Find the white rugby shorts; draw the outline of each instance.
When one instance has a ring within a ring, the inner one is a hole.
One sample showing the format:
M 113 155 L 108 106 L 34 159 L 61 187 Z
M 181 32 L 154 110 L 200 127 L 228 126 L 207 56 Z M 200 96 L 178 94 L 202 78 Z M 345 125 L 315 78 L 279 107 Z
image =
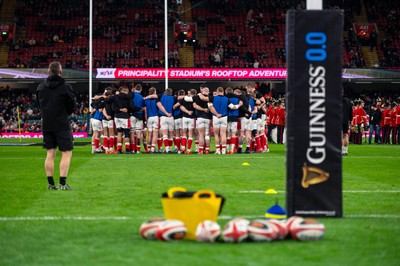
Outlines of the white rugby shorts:
M 174 121 L 174 128 L 175 130 L 179 130 L 182 129 L 183 125 L 183 118 L 175 118 Z
M 227 123 L 227 119 L 228 117 L 226 116 L 219 118 L 215 116 L 213 116 L 213 127 L 216 128 L 227 127 L 228 121 Z
M 251 130 L 258 130 L 259 124 L 259 119 L 255 119 L 253 120 L 252 118 L 251 125 Z
M 129 129 L 130 127 L 130 122 L 128 118 L 115 118 L 114 121 L 115 119 L 115 124 L 117 129 L 121 128 L 124 129 Z
M 97 119 L 91 118 L 91 123 L 93 131 L 102 131 L 103 129 L 102 125 L 102 121 Z
M 172 131 L 174 130 L 174 119 L 173 117 L 161 116 L 160 119 L 160 126 L 161 130 L 165 130 Z
M 251 130 L 251 123 L 252 119 L 250 118 L 248 119 L 244 117 L 242 117 L 240 118 L 241 126 L 241 130 Z
M 191 118 L 183 117 L 182 126 L 183 129 L 194 129 L 195 123 L 195 122 L 194 118 Z
M 114 120 L 102 120 L 102 124 L 103 128 L 114 128 Z
M 147 121 L 147 127 L 148 131 L 154 131 L 159 129 L 159 117 L 157 116 L 151 116 L 153 117 L 149 117 Z
M 238 129 L 238 122 L 228 122 L 228 124 L 227 131 L 231 133 L 236 133 Z
M 199 117 L 198 119 L 197 117 L 196 126 L 198 128 L 206 128 L 204 129 L 209 130 L 210 124 L 210 119 L 207 119 Z
M 143 120 L 141 120 L 135 117 L 136 116 L 131 116 L 130 119 L 131 126 L 132 130 L 136 131 L 138 130 L 142 130 L 143 128 Z

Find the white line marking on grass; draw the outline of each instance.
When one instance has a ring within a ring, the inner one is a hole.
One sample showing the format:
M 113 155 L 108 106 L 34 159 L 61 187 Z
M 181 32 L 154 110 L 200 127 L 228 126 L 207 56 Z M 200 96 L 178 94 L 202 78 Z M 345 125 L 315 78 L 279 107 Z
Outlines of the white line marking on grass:
M 400 190 L 345 190 L 342 192 L 347 193 L 400 193 Z
M 396 158 L 396 159 L 400 158 L 397 156 L 351 156 L 351 159 L 370 159 L 379 158 L 392 159 Z M 346 160 L 348 158 L 350 159 L 350 157 L 348 157 L 343 159 Z
M 344 190 L 343 193 L 400 193 L 400 190 Z M 247 190 L 243 191 L 239 191 L 238 193 L 246 194 L 259 193 L 265 193 L 265 191 L 259 190 Z M 286 193 L 286 191 L 279 191 L 279 190 L 276 192 L 281 193 Z
M 188 159 L 241 159 L 239 160 L 246 159 L 281 159 L 285 157 L 283 156 L 271 156 L 264 157 L 242 156 L 233 156 L 233 157 L 226 155 L 221 155 L 217 156 L 213 155 L 189 155 L 187 156 L 181 155 L 178 157 Z M 175 155 L 171 155 L 167 154 L 165 155 L 156 155 L 142 156 L 140 157 L 133 155 L 129 158 L 140 160 L 146 159 L 147 160 L 151 159 L 155 159 L 159 160 L 160 158 L 164 160 L 168 160 Z M 96 159 L 103 160 L 115 159 L 119 160 L 126 156 L 106 157 L 101 156 L 96 158 Z M 86 158 L 78 158 L 81 159 L 88 159 Z
M 43 217 L 37 216 L 22 216 L 18 217 L 0 217 L 0 221 L 48 221 L 55 220 L 53 221 L 66 220 L 84 220 L 82 221 L 91 220 L 129 220 L 133 218 L 134 217 L 120 216 L 112 216 L 104 217 L 106 216 L 101 217 L 89 216 L 41 216 Z
M 397 219 L 400 218 L 400 215 L 392 214 L 347 214 L 349 215 L 344 215 L 345 218 L 393 218 Z
M 101 160 L 120 160 L 125 157 L 131 159 L 142 160 L 158 159 L 168 160 L 175 155 L 164 154 L 166 155 L 148 155 L 142 156 L 138 155 L 103 155 L 96 155 L 92 156 L 88 154 L 88 157 L 75 156 L 73 160 L 86 160 L 90 159 Z M 192 159 L 217 159 L 215 158 L 222 159 L 281 159 L 285 156 L 264 156 L 266 157 L 258 156 L 259 157 L 244 155 L 223 155 L 215 156 L 212 154 L 208 155 L 187 155 L 189 156 L 180 155 L 179 157 L 183 158 Z M 44 158 L 37 158 L 18 157 L 20 158 L 14 157 L 5 157 L 1 160 L 25 160 L 29 159 L 36 160 L 43 160 Z
M 139 217 L 117 216 L 98 216 L 100 217 L 92 216 L 20 216 L 18 217 L 0 217 L 0 222 L 15 221 L 60 221 L 64 220 L 75 221 L 116 221 L 137 220 L 146 221 L 152 218 L 148 217 Z M 367 218 L 386 219 L 400 219 L 400 214 L 345 214 L 343 218 Z M 235 216 L 229 215 L 222 215 L 217 218 L 220 220 L 228 220 L 239 217 L 249 219 L 264 219 L 265 217 L 261 215 L 239 215 Z M 329 217 L 320 217 L 323 218 L 331 218 Z
M 240 191 L 237 193 L 247 194 L 251 194 L 264 193 L 267 191 L 265 190 L 243 190 L 245 191 Z M 285 191 L 282 191 L 278 190 L 275 192 L 281 193 L 285 193 Z
M 344 214 L 344 218 L 380 218 L 378 219 L 387 218 L 400 219 L 400 213 L 399 215 L 395 214 Z M 251 219 L 265 219 L 265 217 L 263 216 L 250 216 L 242 215 L 244 216 L 237 215 L 239 216 L 222 215 L 222 216 L 217 217 L 222 220 L 228 220 L 240 217 L 240 218 Z M 323 218 L 336 218 L 334 217 L 320 217 Z
M 160 159 L 161 155 L 165 159 L 170 159 L 174 155 L 178 155 L 176 154 L 168 155 L 170 154 L 164 154 L 156 155 L 158 154 L 150 155 L 145 154 L 144 156 L 138 155 L 95 155 L 89 154 L 85 157 L 77 156 L 74 157 L 74 160 L 86 160 L 92 158 L 98 160 L 119 160 L 123 157 L 128 157 L 134 159 L 140 160 L 147 159 L 145 160 L 154 159 Z M 215 156 L 214 154 L 204 155 L 198 155 L 189 155 L 187 156 L 179 155 L 179 157 L 191 159 L 206 159 L 210 158 L 227 159 L 273 159 L 280 159 L 285 158 L 286 155 L 270 154 L 263 156 L 250 156 L 246 154 L 225 155 L 221 155 Z M 350 158 L 361 159 L 365 159 L 367 158 L 372 159 L 376 158 L 377 159 L 398 159 L 398 156 L 353 156 Z M 26 157 L 5 157 L 1 160 L 25 160 L 29 159 L 36 160 L 41 160 L 45 158 L 41 158 L 35 157 L 30 158 Z

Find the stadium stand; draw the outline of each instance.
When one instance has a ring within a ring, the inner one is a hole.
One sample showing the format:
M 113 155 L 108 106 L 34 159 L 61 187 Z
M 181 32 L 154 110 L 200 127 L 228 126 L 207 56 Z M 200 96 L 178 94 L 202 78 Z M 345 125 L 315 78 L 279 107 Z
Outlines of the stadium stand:
M 211 0 L 207 1 L 187 0 L 178 5 L 175 0 L 170 0 L 168 18 L 170 30 L 168 50 L 170 67 L 285 67 L 285 14 L 288 9 L 304 9 L 304 1 L 269 1 Z M 50 61 L 57 59 L 67 68 L 87 68 L 89 43 L 88 1 L 73 0 L 64 2 L 55 0 L 49 1 L 9 0 L 5 2 L 16 2 L 15 9 L 16 36 L 12 40 L 2 40 L 8 45 L 7 67 L 46 67 Z M 131 0 L 95 1 L 94 9 L 93 40 L 93 55 L 94 67 L 160 67 L 164 66 L 163 5 L 162 1 Z M 400 12 L 399 4 L 394 1 L 361 0 L 343 1 L 324 1 L 325 8 L 341 9 L 345 10 L 343 57 L 343 66 L 347 68 L 372 67 L 377 66 L 395 68 L 400 67 L 398 50 L 400 46 L 398 21 Z M 376 51 L 368 49 L 372 41 L 368 38 L 361 38 L 354 28 L 352 23 L 376 23 L 377 27 Z M 197 29 L 187 42 L 182 43 L 172 28 L 175 23 L 184 25 L 194 23 Z
M 8 60 L 8 67 L 46 67 L 50 61 L 56 59 L 69 68 L 87 68 L 88 64 L 89 35 L 88 8 L 88 2 L 76 0 L 60 3 L 56 0 L 54 5 L 49 4 L 48 1 L 31 1 L 19 0 L 16 9 L 16 13 L 20 26 L 25 29 L 24 36 L 11 45 Z M 163 64 L 164 46 L 162 45 L 163 35 L 162 27 L 163 23 L 163 15 L 160 8 L 145 1 L 134 1 L 129 5 L 123 1 L 103 1 L 95 1 L 94 14 L 93 37 L 93 50 L 94 66 L 99 67 L 113 67 L 117 66 L 142 67 L 158 67 Z M 176 47 L 172 44 L 169 48 L 173 51 Z M 170 21 L 174 21 L 172 14 Z M 47 8 L 48 5 L 56 8 Z
M 382 68 L 399 68 L 400 66 L 399 58 L 400 38 L 400 26 L 398 22 L 400 21 L 400 3 L 396 2 L 388 1 L 366 0 L 365 2 L 368 21 L 376 24 L 378 28 L 379 36 L 378 40 L 380 40 L 377 46 L 378 47 L 377 51 L 379 56 L 379 63 Z
M 36 94 L 23 89 L 15 90 L 5 88 L 0 91 L 0 120 L 2 128 L 1 129 L 2 132 L 18 132 L 18 113 L 19 111 L 20 126 L 21 132 L 40 132 L 41 130 L 40 110 L 38 107 L 36 100 Z M 88 129 L 89 118 L 88 109 L 88 95 L 81 93 L 76 94 L 78 107 L 76 112 L 71 117 L 71 128 L 76 132 L 86 132 Z

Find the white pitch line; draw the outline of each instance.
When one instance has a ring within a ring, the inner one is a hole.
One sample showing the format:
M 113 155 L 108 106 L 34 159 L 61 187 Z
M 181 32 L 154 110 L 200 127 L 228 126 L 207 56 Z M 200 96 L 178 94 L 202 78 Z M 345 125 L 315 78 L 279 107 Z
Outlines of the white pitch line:
M 344 218 L 380 218 L 378 219 L 387 218 L 400 219 L 400 213 L 399 215 L 393 214 L 344 214 Z M 227 220 L 239 217 L 241 218 L 250 219 L 262 219 L 266 217 L 260 215 L 258 216 L 245 216 L 247 215 L 239 216 L 241 215 L 238 216 L 222 215 L 223 216 L 219 216 L 218 219 L 225 220 Z M 320 217 L 323 218 L 336 218 L 334 217 Z
M 117 160 L 121 160 L 123 157 L 135 160 L 153 160 L 155 159 L 170 160 L 172 155 L 166 154 L 164 155 L 147 155 L 143 156 L 129 155 L 120 155 L 122 156 L 117 155 L 113 156 L 99 155 L 100 156 L 95 155 L 92 157 L 75 157 L 74 160 L 85 160 L 92 159 L 101 161 L 104 160 L 110 161 Z M 181 155 L 180 157 L 187 159 L 217 159 L 225 159 L 238 160 L 261 159 L 281 159 L 285 156 L 272 156 L 260 157 L 262 156 L 257 157 L 245 155 L 232 156 L 224 155 L 217 156 L 211 155 L 191 155 L 185 156 Z M 9 160 L 13 161 L 20 160 L 42 160 L 45 158 L 14 158 L 6 157 L 0 159 L 5 160 Z
M 145 221 L 151 219 L 151 217 L 139 217 L 117 216 L 103 216 L 99 217 L 93 216 L 19 216 L 17 217 L 0 217 L 0 222 L 15 221 L 60 221 L 64 220 L 75 221 L 117 221 L 136 220 Z M 392 219 L 400 219 L 400 214 L 345 214 L 343 218 L 368 218 L 385 219 L 383 218 Z M 239 217 L 249 219 L 262 219 L 266 217 L 260 215 L 238 215 L 234 216 L 230 215 L 222 215 L 217 218 L 220 220 L 228 220 Z M 329 217 L 320 217 L 323 218 L 331 218 Z
M 345 218 L 394 218 L 396 219 L 400 218 L 400 215 L 392 214 L 351 214 L 347 215 L 344 215 Z
M 345 190 L 342 192 L 347 193 L 400 193 L 400 190 Z
M 129 157 L 133 159 L 141 160 L 161 159 L 170 159 L 170 156 L 178 155 L 178 154 L 155 154 L 151 155 L 143 154 L 145 156 L 137 155 L 124 155 L 126 154 L 118 155 L 105 155 L 101 154 L 97 155 L 88 154 L 88 157 L 75 157 L 74 160 L 85 160 L 89 159 L 104 160 L 119 160 L 123 157 Z M 214 154 L 206 155 L 201 155 L 193 154 L 187 156 L 179 155 L 180 157 L 188 159 L 207 159 L 211 158 L 226 159 L 281 159 L 285 158 L 285 155 L 275 154 L 270 154 L 263 156 L 254 156 L 246 154 L 225 155 L 221 155 L 215 156 Z M 352 159 L 367 159 L 365 158 L 374 159 L 374 158 L 381 159 L 398 159 L 398 156 L 352 156 Z M 36 160 L 41 160 L 44 158 L 37 158 L 15 157 L 5 157 L 1 160 L 25 160 L 29 159 Z
M 264 191 L 258 190 L 245 190 L 243 191 L 238 191 L 238 193 L 246 194 L 250 194 L 255 193 L 255 194 L 260 193 L 265 193 L 266 191 L 265 189 Z M 281 193 L 285 193 L 285 191 L 282 191 L 278 190 L 275 192 Z
M 343 190 L 343 193 L 400 193 L 400 190 Z M 259 190 L 245 190 L 243 191 L 239 191 L 238 193 L 246 194 L 250 194 L 255 193 L 255 194 L 260 193 L 265 193 L 265 191 Z M 281 193 L 286 193 L 286 191 L 281 191 L 279 190 L 276 192 Z
M 90 216 L 41 216 L 43 217 L 37 216 L 21 216 L 19 217 L 0 217 L 0 221 L 49 221 L 70 220 L 79 220 L 83 221 L 100 220 L 128 220 L 132 219 L 132 217 L 120 216 L 98 217 Z

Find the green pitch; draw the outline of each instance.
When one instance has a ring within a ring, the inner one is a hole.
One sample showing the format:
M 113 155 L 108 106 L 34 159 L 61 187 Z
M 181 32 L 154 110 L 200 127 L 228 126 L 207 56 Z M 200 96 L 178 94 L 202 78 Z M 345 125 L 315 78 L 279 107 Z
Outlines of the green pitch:
M 266 209 L 278 199 L 281 205 L 285 206 L 285 147 L 281 145 L 270 145 L 271 152 L 267 154 L 211 155 L 164 155 L 159 154 L 121 155 L 90 154 L 90 146 L 75 146 L 68 182 L 76 191 L 48 191 L 43 167 L 45 152 L 40 146 L 0 146 L 0 265 L 192 265 L 384 265 L 400 265 L 400 184 L 399 180 L 400 146 L 378 145 L 350 145 L 349 156 L 343 159 L 344 218 L 317 219 L 326 225 L 326 234 L 323 240 L 315 242 L 297 242 L 293 240 L 276 241 L 271 243 L 207 244 L 186 241 L 171 243 L 142 240 L 138 232 L 140 224 L 150 218 L 163 216 L 160 195 L 172 186 L 183 186 L 189 190 L 210 189 L 224 196 L 227 200 L 218 223 L 223 225 L 232 217 L 262 218 Z M 263 192 L 270 187 L 278 191 L 278 195 L 267 195 Z M 241 166 L 246 161 L 250 166 Z

